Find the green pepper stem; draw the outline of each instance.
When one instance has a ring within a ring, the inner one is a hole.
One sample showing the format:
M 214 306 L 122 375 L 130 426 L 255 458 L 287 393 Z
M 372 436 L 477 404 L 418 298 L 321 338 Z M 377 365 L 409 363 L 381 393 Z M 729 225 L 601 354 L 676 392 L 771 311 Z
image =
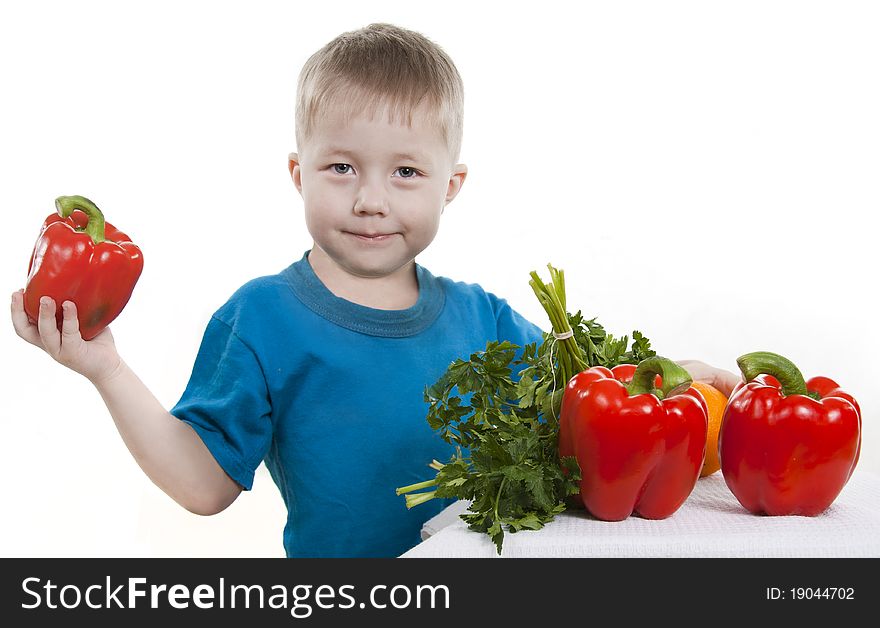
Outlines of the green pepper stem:
M 626 386 L 630 396 L 638 394 L 650 393 L 662 400 L 670 396 L 682 393 L 690 387 L 692 379 L 689 373 L 682 367 L 671 360 L 660 356 L 654 356 L 642 360 L 638 365 L 630 383 Z M 661 376 L 662 382 L 660 390 L 654 387 L 654 382 L 657 375 Z
M 798 395 L 808 395 L 804 377 L 798 368 L 789 360 L 780 355 L 769 352 L 753 352 L 742 356 L 737 359 L 737 363 L 746 382 L 750 381 L 762 374 L 770 374 L 781 383 L 783 396 Z
M 66 218 L 70 216 L 74 210 L 79 210 L 84 212 L 88 217 L 88 221 L 84 231 L 91 237 L 93 243 L 98 244 L 105 241 L 105 220 L 103 214 L 93 202 L 82 196 L 74 195 L 76 196 L 64 196 L 58 197 L 55 201 L 55 205 L 58 212 L 62 218 Z

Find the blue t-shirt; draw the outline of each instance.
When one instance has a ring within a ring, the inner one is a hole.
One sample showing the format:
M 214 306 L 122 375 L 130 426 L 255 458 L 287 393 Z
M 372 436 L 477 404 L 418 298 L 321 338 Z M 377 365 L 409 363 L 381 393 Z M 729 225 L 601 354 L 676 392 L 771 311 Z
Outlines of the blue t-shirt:
M 420 542 L 421 525 L 451 501 L 435 499 L 409 510 L 394 488 L 434 478 L 434 471 L 427 466 L 434 458 L 446 462 L 454 452 L 427 424 L 424 388 L 439 380 L 453 360 L 484 349 L 488 340 L 508 340 L 519 345 L 541 341 L 542 331 L 513 310 L 505 301 L 478 286 L 435 276 L 417 263 L 418 303 L 405 310 L 378 310 L 335 297 L 314 274 L 306 254 L 279 274 L 255 279 L 245 284 L 215 313 L 208 324 L 187 387 L 171 413 L 192 426 L 229 476 L 246 490 L 251 489 L 255 471 L 263 460 L 284 499 L 288 514 L 283 540 L 287 557 L 396 557 Z

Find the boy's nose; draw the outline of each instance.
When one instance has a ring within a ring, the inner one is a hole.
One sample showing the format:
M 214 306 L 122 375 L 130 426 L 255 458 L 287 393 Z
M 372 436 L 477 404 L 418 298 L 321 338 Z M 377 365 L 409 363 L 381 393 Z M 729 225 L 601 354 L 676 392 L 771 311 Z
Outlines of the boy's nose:
M 362 189 L 358 195 L 354 208 L 354 212 L 359 215 L 388 214 L 388 206 L 386 197 L 378 190 L 370 190 Z

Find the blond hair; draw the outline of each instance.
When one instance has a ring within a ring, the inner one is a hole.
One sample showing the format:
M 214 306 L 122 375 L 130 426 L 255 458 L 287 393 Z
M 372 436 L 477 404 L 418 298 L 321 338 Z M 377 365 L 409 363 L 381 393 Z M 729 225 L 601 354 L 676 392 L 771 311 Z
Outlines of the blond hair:
M 346 118 L 364 113 L 373 118 L 382 107 L 387 108 L 389 121 L 401 120 L 411 127 L 413 111 L 424 105 L 432 121 L 445 138 L 453 165 L 459 159 L 463 128 L 463 83 L 454 63 L 442 49 L 419 33 L 384 23 L 373 23 L 361 29 L 342 33 L 311 56 L 302 68 L 298 81 L 295 124 L 296 140 L 300 151 L 309 138 L 317 117 L 330 108 L 340 109 Z

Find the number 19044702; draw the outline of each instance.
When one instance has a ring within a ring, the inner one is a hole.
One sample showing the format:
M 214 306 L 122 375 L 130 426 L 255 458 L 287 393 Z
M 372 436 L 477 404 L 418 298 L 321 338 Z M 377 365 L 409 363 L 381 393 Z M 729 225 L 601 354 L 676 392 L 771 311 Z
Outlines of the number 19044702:
M 855 599 L 854 587 L 794 587 L 783 589 L 776 587 L 768 587 L 766 590 L 766 599 L 771 600 L 851 600 Z

